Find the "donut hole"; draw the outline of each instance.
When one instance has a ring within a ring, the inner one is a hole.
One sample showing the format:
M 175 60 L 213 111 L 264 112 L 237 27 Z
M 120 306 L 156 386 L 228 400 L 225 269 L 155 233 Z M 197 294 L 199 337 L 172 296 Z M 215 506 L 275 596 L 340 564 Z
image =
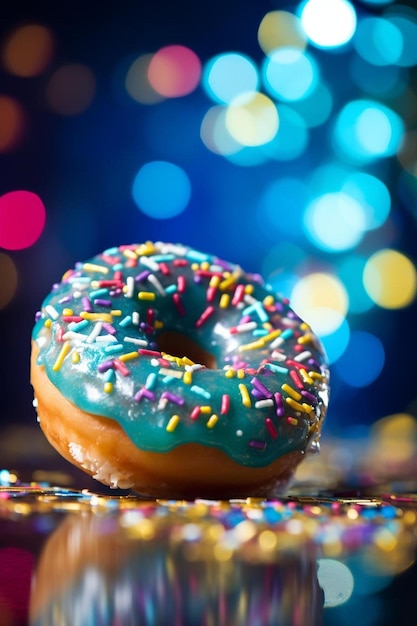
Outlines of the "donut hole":
M 189 337 L 181 333 L 173 331 L 164 331 L 155 339 L 159 350 L 173 356 L 182 357 L 187 357 L 195 363 L 198 363 L 203 365 L 210 369 L 217 369 L 217 364 L 216 359 L 213 354 L 209 353 L 196 342 Z

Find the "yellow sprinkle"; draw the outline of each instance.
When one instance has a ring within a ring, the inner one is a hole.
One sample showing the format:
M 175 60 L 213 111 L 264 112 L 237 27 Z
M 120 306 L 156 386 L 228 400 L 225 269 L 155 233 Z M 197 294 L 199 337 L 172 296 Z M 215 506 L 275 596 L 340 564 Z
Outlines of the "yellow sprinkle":
M 148 256 L 154 254 L 155 250 L 155 245 L 154 247 L 153 243 L 148 241 L 148 242 L 142 244 L 136 248 L 135 253 L 139 256 Z
M 92 313 L 84 311 L 82 311 L 79 316 L 83 318 L 83 319 L 106 322 L 111 323 L 112 323 L 112 315 L 108 313 Z
M 200 267 L 198 263 L 194 262 L 191 264 L 191 268 L 194 272 L 195 271 L 199 269 L 200 269 Z
M 71 361 L 75 364 L 79 363 L 80 359 L 80 355 L 79 352 L 74 350 L 72 354 Z
M 310 377 L 305 369 L 301 369 L 300 368 L 299 373 L 304 382 L 308 384 L 313 384 L 313 379 Z
M 237 376 L 239 379 L 243 379 L 245 376 L 245 371 L 242 369 L 238 369 L 237 372 Z
M 220 308 L 224 309 L 228 307 L 230 302 L 230 295 L 226 293 L 225 293 L 221 295 L 219 303 Z
M 235 377 L 236 371 L 232 368 L 225 370 L 225 377 L 229 378 L 233 378 Z
M 305 331 L 310 331 L 311 329 L 311 327 L 306 322 L 302 322 L 300 325 L 300 330 Z
M 302 406 L 304 410 L 307 414 L 310 414 L 314 412 L 314 408 L 310 405 L 306 403 L 302 403 Z
M 210 269 L 210 263 L 207 261 L 203 261 L 200 266 L 202 270 L 206 271 Z
M 104 390 L 106 394 L 112 393 L 113 389 L 113 383 L 111 382 L 105 382 L 104 386 Z
M 230 287 L 239 279 L 241 275 L 241 271 L 240 270 L 236 270 L 219 284 L 219 288 L 222 290 L 228 289 Z
M 296 418 L 292 417 L 288 417 L 287 419 L 288 423 L 289 423 L 294 426 L 296 426 L 298 424 L 298 420 Z
M 44 325 L 47 328 L 51 328 L 52 326 L 52 320 L 49 318 L 45 320 Z
M 209 282 L 209 286 L 213 288 L 217 288 L 219 286 L 221 279 L 221 277 L 217 275 L 213 275 L 210 280 Z
M 254 285 L 252 284 L 249 284 L 245 285 L 245 290 L 244 288 L 245 294 L 251 295 L 254 291 Z
M 301 404 L 290 397 L 286 397 L 285 400 L 288 405 L 295 410 L 300 412 L 303 413 L 305 412 L 304 405 Z
M 68 354 L 71 348 L 71 345 L 69 341 L 65 341 L 63 345 L 59 354 L 53 366 L 53 371 L 58 371 L 61 367 L 65 358 Z
M 211 428 L 210 429 L 214 427 L 218 421 L 218 415 L 214 414 L 212 414 L 206 424 L 207 428 Z
M 323 376 L 319 373 L 314 371 L 310 371 L 309 374 L 309 376 L 313 379 L 317 380 L 322 381 L 324 380 Z
M 250 350 L 259 349 L 264 347 L 264 339 L 262 338 L 250 343 L 239 346 L 239 351 L 245 351 Z
M 192 372 L 190 371 L 185 371 L 183 377 L 183 381 L 184 383 L 189 385 L 192 384 Z
M 302 336 L 298 338 L 298 343 L 302 345 L 313 342 L 314 340 L 314 338 L 312 334 L 311 333 L 307 333 L 307 334 Z
M 137 259 L 137 255 L 136 252 L 130 249 L 125 249 L 123 252 L 124 256 L 125 256 L 132 259 Z
M 116 310 L 111 310 L 111 315 L 116 316 L 121 316 L 122 314 L 122 310 L 118 309 L 114 309 Z
M 249 408 L 251 405 L 251 401 L 249 393 L 247 387 L 242 382 L 238 387 L 241 395 L 242 403 L 244 406 Z
M 190 365 L 191 366 L 195 365 L 195 362 L 191 360 L 191 359 L 186 356 L 182 356 L 180 360 L 181 362 L 180 364 L 184 366 L 186 365 Z
M 150 300 L 155 300 L 156 296 L 155 293 L 151 292 L 140 291 L 139 293 L 138 291 L 138 299 L 141 300 L 147 300 L 152 301 Z
M 107 274 L 109 270 L 107 267 L 98 265 L 99 264 L 88 263 L 84 263 L 83 266 L 83 270 L 87 271 L 96 272 L 100 272 L 106 274 Z
M 64 308 L 62 312 L 62 315 L 65 316 L 73 316 L 74 314 L 73 309 L 68 308 Z
M 134 351 L 118 356 L 118 359 L 123 362 L 132 360 L 139 357 L 139 356 L 138 352 Z
M 265 297 L 263 301 L 264 306 L 271 306 L 273 305 L 275 301 L 273 295 L 269 295 Z
M 273 331 L 264 336 L 262 339 L 264 343 L 271 341 L 277 337 L 281 334 L 281 330 L 279 329 L 277 329 Z
M 213 412 L 211 406 L 207 405 L 203 405 L 201 406 L 200 407 L 200 412 L 206 414 Z
M 298 401 L 302 398 L 301 394 L 291 387 L 291 386 L 286 383 L 284 383 L 281 387 L 282 390 L 295 400 Z
M 154 323 L 154 328 L 156 329 L 160 329 L 164 327 L 164 323 L 161 321 L 160 320 L 156 320 Z
M 180 419 L 179 415 L 175 414 L 170 419 L 166 427 L 166 431 L 169 432 L 174 432 L 180 420 Z

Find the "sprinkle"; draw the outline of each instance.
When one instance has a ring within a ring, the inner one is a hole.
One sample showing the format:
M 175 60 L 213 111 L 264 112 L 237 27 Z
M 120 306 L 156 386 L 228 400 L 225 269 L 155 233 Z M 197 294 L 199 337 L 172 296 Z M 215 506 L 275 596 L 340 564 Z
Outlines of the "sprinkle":
M 185 371 L 183 377 L 183 382 L 188 385 L 190 385 L 192 382 L 192 372 L 190 371 Z
M 181 406 L 184 404 L 184 398 L 181 397 L 168 391 L 166 391 L 162 393 L 161 398 L 178 405 Z
M 72 353 L 72 355 L 71 359 L 73 364 L 75 364 L 79 363 L 80 359 L 80 355 L 78 351 L 74 350 Z
M 83 266 L 83 270 L 89 272 L 100 272 L 106 274 L 107 274 L 109 270 L 107 267 L 98 265 L 99 264 L 88 263 L 84 263 Z
M 176 307 L 178 311 L 181 316 L 185 316 L 186 312 L 183 303 L 179 294 L 180 293 L 173 293 L 172 298 Z
M 207 414 L 212 413 L 212 409 L 211 406 L 207 405 L 201 405 L 200 408 L 200 412 L 204 414 Z
M 212 414 L 206 424 L 206 427 L 210 429 L 214 427 L 218 421 L 219 419 L 218 415 L 214 414 Z
M 301 399 L 301 394 L 295 390 L 289 385 L 285 382 L 281 387 L 281 389 L 293 399 L 297 401 Z
M 294 360 L 298 362 L 303 361 L 311 357 L 312 355 L 310 351 L 304 351 L 294 357 Z
M 313 404 L 317 404 L 317 400 L 315 396 L 311 393 L 305 390 L 304 390 L 300 392 L 302 393 L 301 394 L 304 399 Z
M 56 320 L 59 318 L 59 314 L 55 307 L 54 307 L 51 305 L 46 305 L 45 308 L 46 313 L 48 314 L 51 319 Z
M 256 389 L 262 393 L 265 398 L 272 398 L 272 394 L 258 378 L 254 377 L 253 379 L 252 377 L 251 383 Z
M 63 317 L 68 316 L 72 316 L 74 315 L 74 311 L 72 309 L 68 308 L 64 308 L 62 312 L 62 315 Z
M 221 408 L 220 412 L 223 416 L 224 415 L 228 413 L 230 408 L 230 396 L 227 394 L 223 394 L 222 397 L 221 404 Z
M 215 310 L 214 306 L 210 305 L 203 312 L 198 319 L 195 324 L 196 327 L 201 327 L 215 311 Z
M 122 361 L 116 358 L 113 362 L 114 368 L 120 373 L 124 376 L 126 377 L 130 375 L 130 371 L 129 370 L 124 364 Z
M 249 408 L 251 405 L 251 401 L 250 396 L 248 392 L 248 390 L 245 384 L 242 383 L 238 385 L 239 391 L 241 395 L 242 403 L 244 406 Z
M 264 399 L 262 400 L 258 400 L 255 404 L 255 408 L 260 409 L 267 408 L 275 405 L 272 399 Z
M 244 379 L 245 377 L 245 373 L 244 369 L 241 369 L 241 368 L 237 370 L 237 375 L 238 379 Z
M 113 383 L 111 382 L 105 382 L 104 387 L 104 389 L 105 393 L 109 394 L 112 393 L 113 389 Z
M 123 311 L 119 309 L 115 309 L 110 311 L 111 315 L 116 316 L 121 316 L 123 312 L 121 312 Z
M 225 309 L 229 306 L 230 300 L 230 295 L 224 292 L 220 298 L 219 305 L 221 309 Z
M 126 353 L 118 357 L 120 361 L 124 362 L 128 361 L 133 360 L 139 357 L 139 356 L 138 352 L 133 351 L 133 352 Z
M 298 420 L 295 418 L 291 416 L 288 416 L 286 420 L 290 425 L 296 426 L 298 424 Z
M 166 295 L 165 289 L 164 288 L 158 279 L 154 274 L 149 274 L 148 279 L 148 280 L 162 296 Z
M 269 369 L 274 372 L 281 374 L 287 374 L 288 372 L 288 368 L 271 363 L 267 363 L 263 366 L 268 369 Z
M 141 388 L 134 396 L 134 400 L 139 403 L 143 397 L 149 400 L 154 401 L 155 399 L 155 394 L 151 391 L 145 388 Z
M 124 350 L 124 346 L 123 345 L 119 343 L 114 343 L 116 344 L 110 344 L 105 347 L 104 350 L 107 353 L 112 353 L 110 354 L 121 352 Z
M 78 332 L 83 329 L 89 326 L 90 322 L 87 320 L 80 318 L 83 321 L 75 322 L 71 322 L 68 326 L 68 330 Z
M 211 393 L 201 387 L 196 385 L 192 385 L 190 389 L 190 390 L 206 399 L 211 399 Z
M 304 385 L 300 375 L 299 376 L 298 370 L 290 370 L 289 374 L 294 383 L 298 389 L 302 390 L 304 389 Z
M 73 323 L 77 323 L 82 321 L 82 319 L 80 316 L 70 315 L 63 315 L 61 319 L 62 319 L 62 321 L 69 324 Z
M 274 395 L 274 397 L 276 405 L 276 413 L 278 417 L 282 417 L 284 415 L 285 411 L 283 399 L 280 393 L 277 391 Z
M 156 299 L 156 294 L 152 292 L 140 291 L 138 293 L 138 299 L 141 300 L 145 300 L 152 301 Z
M 201 412 L 201 410 L 199 406 L 195 406 L 190 415 L 190 417 L 192 420 L 196 420 L 199 416 Z
M 97 298 L 96 299 L 95 297 L 94 302 L 95 305 L 104 307 L 109 308 L 112 306 L 112 301 L 107 299 Z
M 178 291 L 179 293 L 183 293 L 185 291 L 186 287 L 186 280 L 184 276 L 183 275 L 179 275 L 177 278 Z
M 87 343 L 94 343 L 96 339 L 100 334 L 102 329 L 102 322 L 98 322 L 94 324 L 93 329 L 91 332 L 88 336 L 86 340 Z
M 140 317 L 139 312 L 135 311 L 132 314 L 132 323 L 135 325 L 139 325 L 140 319 Z
M 71 349 L 71 345 L 69 341 L 65 341 L 55 362 L 53 366 L 53 371 L 59 371 L 62 365 L 64 360 L 70 351 Z
M 146 348 L 147 345 L 148 347 L 148 343 L 146 340 L 142 339 L 138 339 L 134 337 L 133 337 L 128 336 L 124 337 L 123 341 L 127 343 L 131 343 L 141 347 Z
M 154 388 L 156 384 L 157 378 L 157 377 L 156 373 L 152 372 L 147 377 L 145 384 L 146 389 L 150 390 Z
M 237 306 L 243 299 L 245 292 L 245 285 L 241 284 L 238 284 L 235 288 L 235 289 L 231 302 L 232 306 Z
M 249 442 L 249 446 L 253 448 L 257 449 L 261 451 L 264 451 L 266 447 L 266 442 L 257 440 L 252 440 Z
M 148 268 L 152 271 L 154 272 L 158 272 L 159 271 L 159 267 L 157 262 L 156 262 L 151 258 L 142 256 L 140 259 L 140 263 Z
M 305 369 L 301 368 L 299 371 L 300 375 L 303 380 L 303 382 L 309 384 L 313 384 L 313 380 L 308 374 Z
M 85 311 L 80 312 L 80 316 L 84 319 L 91 321 L 98 321 L 107 322 L 111 323 L 113 321 L 112 316 L 111 314 L 107 313 L 92 313 Z
M 139 351 L 138 349 L 139 354 L 144 356 L 159 357 L 161 356 L 161 352 L 144 348 L 139 348 Z
M 268 431 L 270 435 L 273 439 L 276 439 L 278 437 L 278 433 L 275 427 L 275 426 L 270 418 L 266 418 L 265 420 L 265 424 Z
M 229 369 L 225 370 L 225 377 L 230 378 L 234 378 L 236 374 L 236 370 L 235 370 L 232 368 L 227 368 Z
M 257 325 L 258 324 L 254 321 L 249 321 L 251 322 L 242 323 L 234 327 L 231 327 L 229 331 L 230 333 L 231 334 L 235 334 L 247 332 L 256 329 Z
M 128 326 L 132 323 L 132 318 L 130 315 L 126 315 L 119 323 L 119 327 L 124 328 Z
M 64 333 L 62 338 L 64 341 L 69 340 L 80 341 L 84 341 L 87 339 L 87 335 L 81 333 L 77 333 L 72 331 L 66 331 L 68 332 Z
M 179 379 L 182 378 L 183 374 L 181 371 L 173 370 L 167 368 L 161 367 L 158 373 L 161 375 L 168 376 Z M 159 364 L 158 362 L 157 365 Z
M 166 427 L 166 431 L 171 433 L 175 431 L 176 428 L 180 421 L 180 419 L 179 415 L 175 414 L 170 419 Z
M 302 404 L 301 404 L 292 398 L 290 397 L 285 398 L 285 400 L 288 405 L 295 410 L 300 412 L 302 413 L 306 412 L 304 406 L 306 405 Z
M 260 349 L 264 347 L 264 342 L 263 338 L 253 342 L 239 346 L 239 351 L 244 351 L 251 350 Z

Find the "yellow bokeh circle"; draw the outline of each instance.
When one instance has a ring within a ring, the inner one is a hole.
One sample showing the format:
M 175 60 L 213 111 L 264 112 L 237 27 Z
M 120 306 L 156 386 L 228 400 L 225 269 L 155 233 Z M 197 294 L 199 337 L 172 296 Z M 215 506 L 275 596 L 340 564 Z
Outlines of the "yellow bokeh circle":
M 296 48 L 303 51 L 306 47 L 307 38 L 301 24 L 301 20 L 293 14 L 287 11 L 281 10 L 276 10 L 266 13 L 261 22 L 258 29 L 258 42 L 263 52 L 267 55 L 278 48 L 285 47 Z
M 231 136 L 238 142 L 244 146 L 259 146 L 268 143 L 274 138 L 278 131 L 279 125 L 279 118 L 277 109 L 275 103 L 267 96 L 259 92 L 254 91 L 239 95 L 231 102 L 226 111 L 225 122 L 226 127 Z
M 382 249 L 370 257 L 365 265 L 363 275 L 363 281 L 364 287 L 370 298 L 378 305 L 383 308 L 390 309 L 398 309 L 408 306 L 413 300 L 416 294 L 417 284 L 417 275 L 414 263 L 404 254 L 398 251 L 391 249 Z

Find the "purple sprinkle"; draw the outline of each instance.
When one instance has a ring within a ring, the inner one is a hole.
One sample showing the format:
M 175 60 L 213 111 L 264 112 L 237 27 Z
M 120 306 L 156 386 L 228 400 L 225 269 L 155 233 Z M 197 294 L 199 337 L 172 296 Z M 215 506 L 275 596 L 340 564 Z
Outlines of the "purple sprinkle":
M 117 331 L 116 330 L 112 325 L 107 322 L 103 322 L 103 327 L 108 333 L 112 335 L 116 334 Z
M 274 395 L 274 397 L 276 404 L 276 413 L 278 417 L 282 417 L 284 414 L 284 406 L 281 394 L 277 391 Z
M 149 270 L 145 270 L 143 271 L 135 277 L 135 281 L 137 282 L 141 282 L 145 281 L 150 274 L 151 273 Z
M 183 398 L 172 393 L 168 391 L 166 391 L 162 393 L 161 398 L 165 399 L 178 405 L 182 405 L 184 404 L 184 400 Z
M 254 388 L 251 390 L 251 394 L 258 400 L 266 399 L 266 396 L 256 388 Z
M 303 397 L 304 398 L 313 404 L 315 404 L 317 401 L 316 397 L 314 395 L 309 392 L 305 390 L 303 390 L 302 389 L 301 394 Z
M 156 400 L 155 399 L 155 394 L 151 391 L 145 388 L 141 388 L 134 396 L 134 400 L 138 402 L 140 402 L 143 397 L 144 397 L 152 401 Z
M 257 440 L 252 440 L 249 442 L 249 446 L 258 450 L 265 450 L 266 446 L 266 442 L 261 441 Z
M 109 361 L 105 361 L 98 365 L 98 371 L 101 373 L 105 372 L 110 369 L 114 367 L 114 361 L 112 360 L 107 360 Z
M 274 396 L 273 395 L 255 376 L 251 381 L 251 383 L 257 390 L 263 394 L 265 398 L 271 398 Z
M 94 303 L 95 305 L 109 308 L 112 306 L 112 301 L 110 300 L 102 299 L 98 298 L 94 300 Z
M 84 296 L 82 299 L 82 304 L 85 312 L 92 312 L 92 305 L 90 300 L 88 297 Z

